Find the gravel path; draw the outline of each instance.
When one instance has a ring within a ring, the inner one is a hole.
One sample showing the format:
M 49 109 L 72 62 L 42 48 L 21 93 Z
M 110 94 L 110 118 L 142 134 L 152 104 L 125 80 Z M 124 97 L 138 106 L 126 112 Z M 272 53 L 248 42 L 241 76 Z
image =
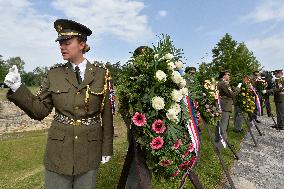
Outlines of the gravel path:
M 279 132 L 272 128 L 273 122 L 271 118 L 266 116 L 260 117 L 261 123 L 258 124 L 259 127 L 264 136 L 260 136 L 255 128 L 252 128 L 253 133 L 258 143 L 258 147 L 255 147 L 251 137 L 248 132 L 241 146 L 241 149 L 238 154 L 241 160 L 235 161 L 234 165 L 231 171 L 231 175 L 237 189 L 284 189 L 284 130 Z M 227 183 L 223 188 L 230 188 Z

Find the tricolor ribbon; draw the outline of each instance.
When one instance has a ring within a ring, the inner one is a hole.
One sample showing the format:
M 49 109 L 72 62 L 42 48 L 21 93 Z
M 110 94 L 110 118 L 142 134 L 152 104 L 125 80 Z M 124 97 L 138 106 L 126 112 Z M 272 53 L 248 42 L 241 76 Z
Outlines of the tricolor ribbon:
M 251 86 L 251 90 L 252 90 L 255 96 L 255 102 L 256 108 L 260 116 L 261 112 L 261 107 L 262 109 L 260 102 L 259 97 L 256 92 L 255 88 L 251 85 L 249 86 Z
M 200 138 L 200 134 L 198 128 L 198 126 L 199 122 L 195 112 L 195 106 L 197 106 L 198 105 L 191 100 L 187 95 L 183 100 L 187 112 L 190 116 L 190 119 L 188 123 L 187 124 L 188 131 L 191 137 L 192 143 L 194 147 L 194 150 L 195 154 L 191 159 L 191 165 L 188 169 L 186 173 L 182 176 L 181 182 L 179 188 L 179 189 L 183 188 L 184 185 L 187 178 L 190 177 L 191 180 L 192 174 L 194 175 L 194 173 L 192 171 L 193 167 L 196 165 L 199 155 L 201 141 Z M 194 181 L 197 183 L 199 183 L 198 179 Z
M 115 107 L 116 109 L 115 102 L 115 93 L 112 87 L 110 80 L 108 80 L 108 85 L 110 94 L 109 97 L 111 104 L 112 113 L 114 116 L 115 112 Z

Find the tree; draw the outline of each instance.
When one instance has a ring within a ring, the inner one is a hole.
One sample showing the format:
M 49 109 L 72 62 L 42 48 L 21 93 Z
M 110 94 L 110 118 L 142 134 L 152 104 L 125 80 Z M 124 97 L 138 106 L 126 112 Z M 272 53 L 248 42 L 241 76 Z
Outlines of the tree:
M 14 65 L 16 65 L 20 74 L 23 74 L 24 72 L 24 67 L 25 63 L 24 60 L 23 60 L 19 57 L 12 57 L 10 58 L 6 61 L 8 66 L 8 68 L 10 68 Z
M 200 70 L 204 71 L 205 77 L 213 77 L 217 75 L 222 71 L 229 70 L 231 73 L 231 80 L 230 85 L 235 86 L 242 81 L 242 77 L 245 75 L 251 75 L 254 70 L 259 69 L 260 65 L 253 53 L 248 49 L 244 43 L 239 43 L 232 38 L 227 32 L 224 37 L 220 40 L 212 50 L 212 54 L 213 58 L 212 62 L 208 63 L 202 63 L 200 66 Z
M 5 77 L 8 72 L 8 68 L 6 63 L 4 59 L 3 61 L 2 57 L 4 56 L 0 55 L 0 81 L 1 83 L 4 82 Z
M 107 61 L 106 66 L 109 70 L 111 74 L 112 80 L 112 81 L 114 85 L 117 84 L 118 79 L 118 75 L 121 71 L 122 69 L 122 65 L 121 67 L 120 62 L 116 62 L 115 64 L 110 64 L 112 63 L 108 62 Z

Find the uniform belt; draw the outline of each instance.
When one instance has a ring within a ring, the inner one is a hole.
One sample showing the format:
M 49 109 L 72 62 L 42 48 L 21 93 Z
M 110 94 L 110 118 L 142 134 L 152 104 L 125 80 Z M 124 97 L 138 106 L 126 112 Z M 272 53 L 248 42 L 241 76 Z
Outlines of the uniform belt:
M 68 118 L 70 117 L 57 113 L 55 113 L 54 118 L 54 120 L 60 123 L 62 123 L 68 125 L 80 126 L 83 125 L 87 126 L 97 123 L 101 121 L 101 114 L 97 114 L 96 116 L 87 118 L 79 119 L 75 120 L 77 119 Z

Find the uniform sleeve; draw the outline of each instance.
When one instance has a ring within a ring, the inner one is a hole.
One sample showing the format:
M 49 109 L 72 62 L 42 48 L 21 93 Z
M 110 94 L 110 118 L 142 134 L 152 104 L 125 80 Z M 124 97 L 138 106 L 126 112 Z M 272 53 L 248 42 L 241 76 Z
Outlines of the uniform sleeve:
M 234 93 L 229 89 L 228 85 L 227 85 L 224 83 L 220 83 L 219 87 L 219 91 L 220 91 L 222 95 L 227 97 L 232 98 L 234 97 Z
M 33 95 L 29 89 L 23 84 L 14 92 L 13 93 L 11 89 L 7 94 L 7 99 L 14 103 L 16 105 L 20 108 L 31 118 L 37 120 L 42 120 L 47 116 L 49 115 L 52 110 L 53 106 L 52 98 L 51 96 L 51 92 L 47 90 L 49 89 L 50 83 L 48 75 L 47 75 L 43 82 L 40 90 L 37 95 Z
M 113 119 L 112 108 L 111 104 L 110 95 L 109 84 L 112 83 L 108 80 L 110 80 L 110 76 L 108 76 L 107 87 L 107 88 L 104 101 L 104 105 L 102 113 L 102 119 L 103 133 L 102 156 L 109 156 L 113 155 L 113 138 L 114 134 Z

